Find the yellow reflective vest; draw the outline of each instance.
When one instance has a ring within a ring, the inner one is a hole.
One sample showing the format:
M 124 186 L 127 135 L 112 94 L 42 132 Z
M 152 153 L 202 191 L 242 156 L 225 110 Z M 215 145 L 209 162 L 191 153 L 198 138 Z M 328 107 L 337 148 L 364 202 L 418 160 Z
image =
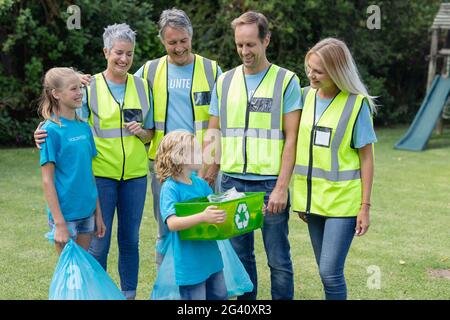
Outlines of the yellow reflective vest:
M 95 176 L 109 178 L 117 180 L 124 180 L 146 176 L 148 169 L 148 163 L 145 146 L 140 139 L 124 128 L 124 114 L 130 113 L 137 114 L 142 114 L 142 122 L 145 119 L 149 110 L 149 90 L 147 82 L 138 77 L 128 74 L 127 78 L 124 101 L 122 105 L 115 100 L 102 73 L 98 73 L 93 77 L 88 88 L 88 98 L 87 100 L 90 112 L 88 120 L 92 130 L 98 155 L 93 160 L 93 170 Z
M 307 87 L 303 93 L 305 98 L 302 112 L 297 143 L 296 165 L 294 171 L 293 198 L 293 210 L 306 213 L 330 217 L 349 217 L 356 216 L 359 212 L 362 195 L 360 172 L 360 162 L 358 150 L 351 146 L 354 127 L 363 102 L 364 96 L 340 91 L 317 121 L 315 117 L 315 105 L 317 90 Z
M 270 175 L 278 175 L 281 168 L 281 157 L 284 145 L 283 122 L 283 95 L 288 85 L 295 75 L 294 73 L 276 65 L 271 64 L 252 97 L 248 98 L 244 72 L 242 65 L 223 74 L 217 79 L 217 88 L 221 137 L 221 160 L 220 164 L 222 172 L 231 173 Z
M 211 92 L 213 89 L 217 74 L 217 63 L 198 55 L 194 55 L 194 69 L 191 84 L 191 103 L 194 121 L 195 134 L 201 146 L 204 134 L 208 126 L 209 118 L 209 108 L 211 96 Z M 155 131 L 148 153 L 149 159 L 154 160 L 158 146 L 163 137 L 166 133 L 166 118 L 168 103 L 168 68 L 167 55 L 155 60 L 149 61 L 144 65 L 143 78 L 147 79 L 152 90 L 154 111 Z

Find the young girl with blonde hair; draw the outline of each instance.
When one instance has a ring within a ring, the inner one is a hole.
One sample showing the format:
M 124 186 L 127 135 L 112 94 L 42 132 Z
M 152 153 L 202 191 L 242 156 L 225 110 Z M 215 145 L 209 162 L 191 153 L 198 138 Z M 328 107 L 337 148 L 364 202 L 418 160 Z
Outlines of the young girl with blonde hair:
M 96 187 L 92 170 L 92 158 L 96 156 L 96 150 L 91 131 L 89 125 L 79 119 L 76 115 L 75 110 L 81 107 L 83 94 L 78 74 L 70 68 L 51 68 L 45 75 L 39 111 L 46 121 L 43 126 L 47 131 L 48 136 L 40 151 L 40 163 L 42 171 L 43 188 L 48 207 L 48 221 L 58 254 L 59 255 L 71 236 L 82 247 L 87 250 L 91 241 L 93 232 L 98 237 L 104 237 L 105 229 L 99 204 Z
M 293 210 L 298 212 L 300 217 L 307 223 L 313 248 L 324 288 L 326 299 L 347 299 L 347 290 L 344 275 L 344 264 L 354 235 L 361 236 L 367 232 L 370 223 L 369 210 L 374 168 L 373 145 L 376 141 L 372 120 L 372 115 L 375 111 L 374 97 L 369 94 L 360 77 L 352 55 L 344 42 L 334 38 L 328 38 L 319 42 L 307 52 L 305 59 L 305 70 L 311 85 L 303 89 L 303 107 L 299 130 L 294 181 L 294 193 Z
M 180 297 L 184 300 L 223 300 L 227 298 L 227 289 L 225 283 L 222 258 L 217 242 L 213 240 L 193 241 L 180 239 L 177 231 L 186 229 L 203 222 L 212 223 L 221 223 L 225 221 L 225 212 L 214 206 L 209 206 L 202 212 L 187 217 L 177 217 L 175 210 L 175 203 L 182 202 L 199 197 L 205 197 L 213 193 L 207 182 L 197 176 L 195 172 L 201 168 L 201 149 L 193 134 L 186 131 L 172 131 L 163 138 L 158 148 L 155 161 L 155 169 L 159 178 L 163 182 L 160 201 L 162 220 L 172 232 L 169 236 L 173 251 L 176 284 L 179 288 Z

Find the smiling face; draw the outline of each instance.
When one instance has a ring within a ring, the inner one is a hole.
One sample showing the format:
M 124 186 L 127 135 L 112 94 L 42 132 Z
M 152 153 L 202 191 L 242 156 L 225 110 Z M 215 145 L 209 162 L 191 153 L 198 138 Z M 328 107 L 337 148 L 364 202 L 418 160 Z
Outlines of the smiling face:
M 169 58 L 169 62 L 176 65 L 181 66 L 187 65 L 193 61 L 193 58 L 191 53 L 192 49 L 191 41 L 191 37 L 187 31 L 183 29 L 173 28 L 168 26 L 164 29 L 161 41 L 165 48 Z
M 321 60 L 319 56 L 315 53 L 311 53 L 308 60 L 307 71 L 307 76 L 310 81 L 311 87 L 315 89 L 321 89 L 324 91 L 328 91 L 332 89 L 336 88 L 336 86 L 329 75 L 325 69 Z
M 65 109 L 70 110 L 80 108 L 82 104 L 83 93 L 82 88 L 81 82 L 78 76 L 74 75 L 70 76 L 65 79 L 63 84 L 61 88 L 57 89 L 53 89 L 52 93 L 55 98 L 58 102 L 61 109 Z
M 118 40 L 114 42 L 112 49 L 103 48 L 104 52 L 107 62 L 107 71 L 111 73 L 115 77 L 121 78 L 125 76 L 129 70 L 131 66 L 133 61 L 134 51 L 134 46 L 131 42 Z
M 270 37 L 268 34 L 262 41 L 259 37 L 259 31 L 256 22 L 251 24 L 241 24 L 236 26 L 235 31 L 235 40 L 236 48 L 244 66 L 245 73 L 254 74 L 262 71 L 269 65 L 266 57 L 266 49 L 270 41 Z

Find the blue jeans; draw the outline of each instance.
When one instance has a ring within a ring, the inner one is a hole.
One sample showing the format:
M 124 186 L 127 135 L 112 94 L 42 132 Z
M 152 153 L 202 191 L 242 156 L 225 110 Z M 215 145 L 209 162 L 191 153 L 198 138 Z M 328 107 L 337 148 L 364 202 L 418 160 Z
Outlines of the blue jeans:
M 356 223 L 356 217 L 342 218 L 329 218 L 310 214 L 307 216 L 309 233 L 320 275 L 324 288 L 326 300 L 345 300 L 347 297 L 347 289 L 344 274 L 344 265 L 352 241 L 354 236 Z
M 190 285 L 183 285 L 179 286 L 179 290 L 180 294 L 182 300 L 227 300 L 227 289 L 225 284 L 225 280 L 223 270 L 218 272 L 213 274 L 207 279 L 203 282 L 198 284 Z
M 119 271 L 121 288 L 125 296 L 131 299 L 135 297 L 137 285 L 139 264 L 139 231 L 142 218 L 146 194 L 147 184 L 147 177 L 119 181 L 112 179 L 96 177 L 96 181 L 103 218 L 106 228 L 106 233 L 103 239 L 94 237 L 89 248 L 89 252 L 95 257 L 105 270 L 107 269 L 107 258 L 110 246 L 114 214 L 117 208 L 118 230 L 117 234 L 118 240 L 118 267 Z
M 70 233 L 73 240 L 77 239 L 78 234 L 86 233 L 91 234 L 95 231 L 95 214 L 92 214 L 91 216 L 84 218 L 70 221 L 66 221 L 66 225 Z M 53 220 L 49 218 L 48 223 L 49 227 L 50 225 L 52 237 L 54 237 L 54 233 L 56 227 Z
M 262 236 L 271 276 L 271 295 L 273 300 L 292 300 L 294 296 L 294 287 L 293 270 L 290 252 L 290 246 L 288 238 L 289 231 L 288 226 L 290 204 L 289 206 L 289 198 L 287 208 L 281 213 L 277 214 L 266 212 L 262 229 Z M 257 272 L 256 261 L 254 251 L 254 231 L 229 239 L 249 275 L 254 287 L 253 291 L 238 297 L 238 300 L 256 300 L 257 294 Z M 239 192 L 266 192 L 264 201 L 267 206 L 269 197 L 276 184 L 276 180 L 268 180 L 258 181 L 244 180 L 231 177 L 224 174 L 222 177 L 221 190 L 225 191 L 233 187 Z

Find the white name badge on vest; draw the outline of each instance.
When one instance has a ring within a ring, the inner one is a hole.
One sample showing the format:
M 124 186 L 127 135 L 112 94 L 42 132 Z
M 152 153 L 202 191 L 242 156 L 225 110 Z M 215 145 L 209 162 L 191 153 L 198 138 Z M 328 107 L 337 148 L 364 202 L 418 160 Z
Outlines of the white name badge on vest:
M 315 127 L 314 134 L 314 145 L 324 147 L 330 147 L 331 136 L 332 132 L 332 128 L 322 127 Z

